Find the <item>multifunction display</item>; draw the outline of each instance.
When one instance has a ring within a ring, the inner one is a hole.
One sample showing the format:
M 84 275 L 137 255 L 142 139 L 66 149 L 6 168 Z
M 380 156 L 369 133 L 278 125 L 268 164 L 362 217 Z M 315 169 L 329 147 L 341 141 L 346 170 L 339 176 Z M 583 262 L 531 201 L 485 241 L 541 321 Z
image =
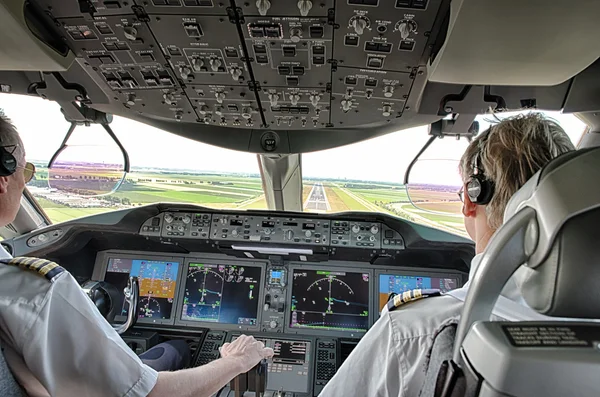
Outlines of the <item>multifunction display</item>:
M 175 261 L 169 261 L 142 259 L 118 258 L 110 258 L 108 264 L 104 280 L 117 287 L 120 292 L 126 287 L 129 276 L 139 277 L 139 290 L 138 319 L 170 319 L 177 287 L 177 280 L 180 263 Z M 121 314 L 126 316 L 129 305 L 124 301 Z
M 291 305 L 290 328 L 305 328 L 329 330 L 354 331 L 367 331 L 369 314 L 369 286 L 370 278 L 369 273 L 318 270 L 294 269 L 293 274 L 292 299 Z
M 254 327 L 257 323 L 257 315 L 260 296 L 260 282 L 263 268 L 255 266 L 242 266 L 222 264 L 200 263 L 193 262 L 189 264 L 186 275 L 181 320 L 210 322 L 225 324 L 236 324 Z

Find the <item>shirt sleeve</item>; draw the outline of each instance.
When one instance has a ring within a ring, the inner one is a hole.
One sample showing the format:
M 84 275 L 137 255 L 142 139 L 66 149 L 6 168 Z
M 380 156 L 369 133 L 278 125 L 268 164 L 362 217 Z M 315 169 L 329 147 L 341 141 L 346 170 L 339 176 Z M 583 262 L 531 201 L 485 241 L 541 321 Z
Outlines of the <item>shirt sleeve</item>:
M 389 315 L 382 315 L 360 341 L 319 395 L 321 397 L 358 396 L 397 397 L 401 395 L 403 376 L 394 341 Z
M 18 346 L 29 369 L 52 396 L 147 396 L 156 383 L 158 375 L 156 371 L 145 365 L 124 342 L 112 327 L 101 315 L 70 274 L 66 272 L 56 278 L 39 307 L 39 311 L 17 342 Z

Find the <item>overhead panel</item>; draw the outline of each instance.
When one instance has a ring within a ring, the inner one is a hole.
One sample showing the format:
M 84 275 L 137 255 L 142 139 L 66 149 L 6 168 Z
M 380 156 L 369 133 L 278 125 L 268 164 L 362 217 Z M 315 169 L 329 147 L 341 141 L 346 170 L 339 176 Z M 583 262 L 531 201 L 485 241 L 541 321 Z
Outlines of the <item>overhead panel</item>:
M 127 114 L 124 109 L 154 118 L 232 128 L 288 130 L 300 130 L 367 125 L 385 123 L 402 116 L 436 16 L 442 0 L 343 0 L 299 1 L 267 0 L 263 1 L 199 0 L 139 0 L 114 4 L 107 1 L 52 2 L 50 14 L 56 17 L 71 48 L 91 66 L 106 86 L 101 88 L 120 106 L 118 114 Z M 94 12 L 80 12 L 80 6 Z

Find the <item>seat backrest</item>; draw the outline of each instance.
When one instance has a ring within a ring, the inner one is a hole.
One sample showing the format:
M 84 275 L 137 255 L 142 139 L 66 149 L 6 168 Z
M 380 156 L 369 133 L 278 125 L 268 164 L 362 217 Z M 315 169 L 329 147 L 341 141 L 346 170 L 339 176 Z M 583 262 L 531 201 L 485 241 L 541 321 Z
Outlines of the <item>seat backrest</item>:
M 21 397 L 26 396 L 22 389 L 16 381 L 5 359 L 1 342 L 0 340 L 0 396 L 5 397 Z

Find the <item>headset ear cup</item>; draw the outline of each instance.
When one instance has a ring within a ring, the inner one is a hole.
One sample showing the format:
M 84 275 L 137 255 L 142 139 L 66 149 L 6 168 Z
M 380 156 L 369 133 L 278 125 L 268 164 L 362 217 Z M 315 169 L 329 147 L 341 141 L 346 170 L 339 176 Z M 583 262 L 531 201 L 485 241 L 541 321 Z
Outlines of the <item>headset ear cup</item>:
M 466 188 L 467 193 L 471 202 L 475 204 L 482 205 L 488 204 L 490 202 L 493 195 L 494 186 L 492 182 L 487 179 L 482 175 L 472 175 L 467 183 Z
M 15 172 L 17 167 L 17 163 L 15 157 L 10 153 L 3 147 L 0 147 L 0 176 L 10 176 Z

